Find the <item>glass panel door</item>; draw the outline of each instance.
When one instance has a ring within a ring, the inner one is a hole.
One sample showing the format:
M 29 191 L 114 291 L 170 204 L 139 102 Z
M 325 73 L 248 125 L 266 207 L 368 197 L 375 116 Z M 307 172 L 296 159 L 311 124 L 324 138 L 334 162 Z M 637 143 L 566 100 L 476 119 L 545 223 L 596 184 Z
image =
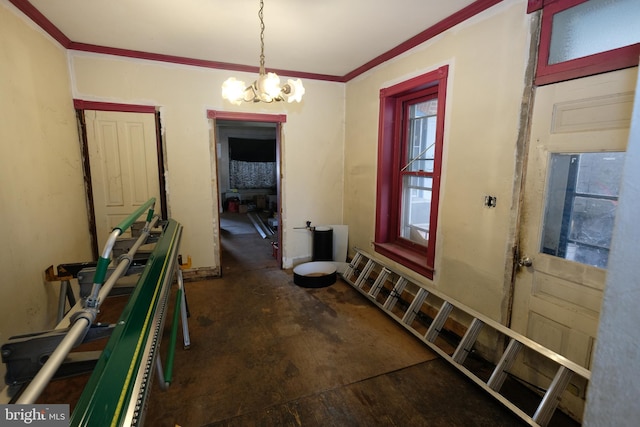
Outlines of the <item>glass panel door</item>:
M 540 252 L 601 268 L 606 268 L 614 222 L 624 158 L 624 152 L 607 152 L 609 153 L 551 154 L 549 169 L 549 176 L 546 193 L 546 204 Z

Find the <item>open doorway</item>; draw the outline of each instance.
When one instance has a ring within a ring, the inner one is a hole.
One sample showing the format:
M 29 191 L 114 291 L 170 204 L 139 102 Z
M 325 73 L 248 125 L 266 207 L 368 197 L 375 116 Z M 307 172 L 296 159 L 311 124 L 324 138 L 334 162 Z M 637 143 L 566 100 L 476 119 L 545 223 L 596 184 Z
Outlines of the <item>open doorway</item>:
M 221 267 L 224 272 L 225 251 L 235 251 L 237 256 L 246 257 L 248 261 L 261 259 L 265 266 L 270 263 L 274 267 L 281 268 L 280 185 L 280 128 L 281 116 L 249 115 L 245 114 L 241 117 L 214 117 L 213 127 L 215 140 L 219 222 L 220 227 Z M 237 250 L 238 246 L 243 246 L 246 250 Z

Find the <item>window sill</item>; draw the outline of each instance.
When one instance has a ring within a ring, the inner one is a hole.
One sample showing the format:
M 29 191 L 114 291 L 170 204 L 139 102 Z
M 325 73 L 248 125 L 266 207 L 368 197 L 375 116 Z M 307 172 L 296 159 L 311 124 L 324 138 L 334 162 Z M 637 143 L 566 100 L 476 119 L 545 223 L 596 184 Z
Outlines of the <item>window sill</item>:
M 392 243 L 374 243 L 375 251 L 380 254 L 430 279 L 433 279 L 434 273 L 434 268 L 427 266 L 427 255 L 418 253 L 398 244 Z

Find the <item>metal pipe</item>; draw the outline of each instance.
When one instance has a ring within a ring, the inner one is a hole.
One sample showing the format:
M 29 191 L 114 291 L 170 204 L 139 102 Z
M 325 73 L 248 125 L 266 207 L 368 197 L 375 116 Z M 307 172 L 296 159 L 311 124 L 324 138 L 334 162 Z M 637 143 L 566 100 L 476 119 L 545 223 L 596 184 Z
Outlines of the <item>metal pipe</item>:
M 101 302 L 106 298 L 114 285 L 117 281 L 127 270 L 136 252 L 148 237 L 150 230 L 158 220 L 157 215 L 150 223 L 148 220 L 141 235 L 129 251 L 126 256 L 121 257 L 120 262 L 109 278 L 99 290 L 94 305 L 85 307 L 85 309 L 79 312 L 68 332 L 47 360 L 40 370 L 20 397 L 17 402 L 21 404 L 31 404 L 37 399 L 48 384 L 71 350 L 82 341 L 88 329 L 95 319 Z
M 265 232 L 259 224 L 259 220 L 255 219 L 253 215 L 248 215 L 248 216 L 256 229 L 263 239 L 267 237 L 266 233 Z
M 83 337 L 91 323 L 87 317 L 80 317 L 74 323 L 69 330 L 66 335 L 25 390 L 20 396 L 16 403 L 19 404 L 32 404 L 40 395 L 78 340 Z
M 161 358 L 160 354 L 156 354 L 156 369 L 159 387 L 164 391 L 168 390 L 169 384 L 165 380 L 162 364 Z
M 183 349 L 190 349 L 190 337 L 187 320 L 188 316 L 187 309 L 186 293 L 185 291 L 182 271 L 178 263 L 177 270 L 177 277 L 178 285 L 179 289 L 182 289 L 182 295 L 180 308 L 181 310 L 181 314 L 183 334 Z

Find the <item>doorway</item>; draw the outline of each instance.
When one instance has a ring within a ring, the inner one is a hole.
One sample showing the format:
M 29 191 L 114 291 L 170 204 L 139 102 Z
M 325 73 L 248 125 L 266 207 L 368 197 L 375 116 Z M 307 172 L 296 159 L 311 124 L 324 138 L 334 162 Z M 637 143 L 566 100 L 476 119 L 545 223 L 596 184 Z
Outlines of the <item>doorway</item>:
M 281 124 L 284 120 L 284 116 L 227 113 L 209 111 L 209 118 L 213 119 L 212 134 L 212 150 L 215 154 L 212 158 L 213 166 L 217 176 L 217 189 L 219 228 L 219 248 L 223 251 L 244 244 L 246 250 L 237 252 L 241 256 L 246 254 L 248 258 L 257 259 L 262 257 L 247 255 L 252 250 L 259 250 L 261 255 L 267 252 L 271 261 L 267 262 L 278 268 L 282 267 L 281 186 L 281 167 L 280 148 Z M 220 254 L 221 272 L 225 271 L 223 263 L 225 258 Z
M 92 242 L 92 248 L 95 259 L 99 256 L 109 234 L 116 225 L 152 197 L 156 198 L 155 210 L 166 219 L 166 197 L 164 189 L 164 163 L 162 157 L 159 116 L 154 107 L 121 105 L 115 110 L 113 105 L 104 106 L 100 103 L 83 103 L 77 114 L 81 130 L 81 147 L 84 159 L 84 168 Z
M 536 89 L 529 144 L 519 233 L 518 266 L 515 278 L 511 328 L 590 370 L 605 282 L 609 245 L 612 233 L 622 166 L 627 145 L 633 102 L 637 68 L 623 70 L 540 87 Z M 525 352 L 512 373 L 535 387 L 547 388 L 555 372 L 546 360 Z M 564 409 L 579 419 L 583 411 L 587 384 L 573 380 L 562 398 Z

